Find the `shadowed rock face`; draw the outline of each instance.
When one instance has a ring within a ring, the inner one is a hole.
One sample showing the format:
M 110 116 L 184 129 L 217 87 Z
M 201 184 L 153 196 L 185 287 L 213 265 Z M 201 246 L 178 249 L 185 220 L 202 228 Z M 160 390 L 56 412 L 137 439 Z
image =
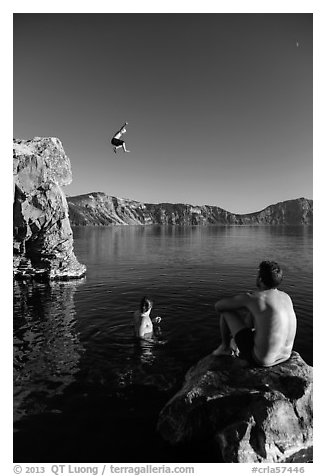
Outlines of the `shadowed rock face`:
M 68 207 L 65 195 L 61 187 L 68 184 L 72 181 L 72 176 L 70 162 L 64 151 L 60 140 L 56 138 L 42 138 L 36 137 L 31 140 L 24 140 L 14 139 L 13 147 L 14 199 L 13 210 L 14 220 L 14 234 L 13 238 L 14 252 L 14 273 L 16 277 L 39 277 L 53 279 L 65 279 L 82 277 L 87 269 L 77 261 L 73 251 L 73 237 L 68 215 Z
M 311 225 L 313 221 L 313 204 L 312 200 L 301 198 L 278 203 L 255 213 L 247 214 L 234 214 L 216 206 L 195 206 L 188 204 L 176 204 L 166 203 L 154 204 L 138 202 L 133 200 L 113 197 L 101 192 L 91 193 L 67 198 L 71 225 L 144 225 L 148 224 L 197 225 L 210 225 L 214 224 L 225 225 Z
M 230 357 L 216 357 L 210 354 L 188 371 L 182 389 L 168 402 L 159 415 L 158 430 L 162 436 L 172 444 L 185 443 L 192 444 L 197 441 L 204 441 L 216 451 L 217 459 L 221 457 L 226 462 L 274 462 L 285 461 L 312 446 L 312 368 L 303 361 L 298 353 L 294 352 L 287 362 L 268 368 L 252 368 L 242 359 Z

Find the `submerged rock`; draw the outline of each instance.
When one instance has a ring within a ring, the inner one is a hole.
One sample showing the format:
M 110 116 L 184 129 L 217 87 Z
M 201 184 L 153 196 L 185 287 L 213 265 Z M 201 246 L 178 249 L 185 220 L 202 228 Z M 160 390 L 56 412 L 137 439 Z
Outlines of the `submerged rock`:
M 165 406 L 159 415 L 158 430 L 162 437 L 173 444 L 188 443 L 193 445 L 194 441 L 205 441 L 216 455 L 217 461 L 221 456 L 224 462 L 278 462 L 287 460 L 312 446 L 312 368 L 305 363 L 297 352 L 293 352 L 291 357 L 287 362 L 268 368 L 250 367 L 245 360 L 228 356 L 216 357 L 211 354 L 203 359 L 188 371 L 183 387 Z
M 36 137 L 30 140 L 24 140 L 14 139 L 13 147 L 14 199 L 13 210 L 14 220 L 14 234 L 13 238 L 14 252 L 14 274 L 16 278 L 64 279 L 79 278 L 85 274 L 86 267 L 78 262 L 73 251 L 73 236 L 68 215 L 68 207 L 65 195 L 61 187 L 70 183 L 72 179 L 70 160 L 66 155 L 59 139 L 50 137 L 46 138 Z

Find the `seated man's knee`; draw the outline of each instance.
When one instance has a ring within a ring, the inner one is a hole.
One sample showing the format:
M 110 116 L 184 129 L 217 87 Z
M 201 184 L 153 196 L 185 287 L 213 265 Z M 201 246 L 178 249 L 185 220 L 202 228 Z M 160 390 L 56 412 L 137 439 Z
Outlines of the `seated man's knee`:
M 232 311 L 226 311 L 224 312 L 223 313 L 223 318 L 231 333 L 233 337 L 235 336 L 238 331 L 246 327 L 246 326 L 243 320 L 240 315 L 236 312 Z

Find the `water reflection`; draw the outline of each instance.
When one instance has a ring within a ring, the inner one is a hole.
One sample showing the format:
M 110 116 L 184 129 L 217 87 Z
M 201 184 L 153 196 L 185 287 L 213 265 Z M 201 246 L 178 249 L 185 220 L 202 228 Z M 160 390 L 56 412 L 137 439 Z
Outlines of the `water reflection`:
M 14 343 L 14 423 L 25 415 L 42 412 L 47 408 L 49 400 L 53 396 L 61 394 L 65 388 L 75 380 L 75 375 L 78 371 L 80 356 L 83 351 L 75 326 L 76 321 L 75 316 L 74 295 L 77 288 L 83 280 L 78 281 L 45 283 L 47 284 L 19 282 L 14 282 Z
M 155 355 L 153 351 L 155 343 L 156 342 L 152 339 L 141 339 L 138 345 L 139 345 L 139 354 L 140 360 L 142 364 L 153 365 L 153 364 L 155 360 Z
M 156 359 L 155 350 L 159 345 L 163 345 L 168 342 L 162 338 L 162 334 L 161 327 L 155 324 L 155 328 L 153 332 L 145 338 L 140 339 L 136 339 L 136 342 L 134 348 L 134 354 L 136 359 L 139 358 L 141 363 L 148 365 L 152 365 Z
M 133 342 L 132 352 L 123 366 L 119 367 L 117 384 L 119 389 L 134 385 L 138 385 L 153 386 L 164 391 L 168 389 L 174 384 L 174 380 L 169 370 L 173 367 L 175 372 L 175 360 L 169 362 L 169 359 L 164 351 L 164 347 L 168 342 L 163 335 L 160 326 L 156 325 L 153 333 L 141 339 L 134 337 Z

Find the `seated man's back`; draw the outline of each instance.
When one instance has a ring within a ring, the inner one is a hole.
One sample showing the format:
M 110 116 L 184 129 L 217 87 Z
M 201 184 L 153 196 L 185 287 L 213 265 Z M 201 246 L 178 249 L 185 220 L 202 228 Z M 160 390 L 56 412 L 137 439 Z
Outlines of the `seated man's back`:
M 254 356 L 258 363 L 264 366 L 269 366 L 286 360 L 290 357 L 296 332 L 296 318 L 291 299 L 287 294 L 277 289 L 269 289 L 256 292 L 250 295 L 250 299 L 248 303 L 248 308 L 253 315 L 255 331 L 254 348 L 253 350 Z
M 278 263 L 271 261 L 262 261 L 259 266 L 259 270 L 256 280 L 257 292 L 240 294 L 229 298 L 223 298 L 216 302 L 215 308 L 220 316 L 221 345 L 214 351 L 214 355 L 230 355 L 233 351 L 230 345 L 230 336 L 233 337 L 242 357 L 255 364 L 268 367 L 283 362 L 291 356 L 296 330 L 296 318 L 291 298 L 284 292 L 277 289 L 283 278 L 283 272 Z M 244 309 L 250 310 L 250 319 L 240 311 Z

